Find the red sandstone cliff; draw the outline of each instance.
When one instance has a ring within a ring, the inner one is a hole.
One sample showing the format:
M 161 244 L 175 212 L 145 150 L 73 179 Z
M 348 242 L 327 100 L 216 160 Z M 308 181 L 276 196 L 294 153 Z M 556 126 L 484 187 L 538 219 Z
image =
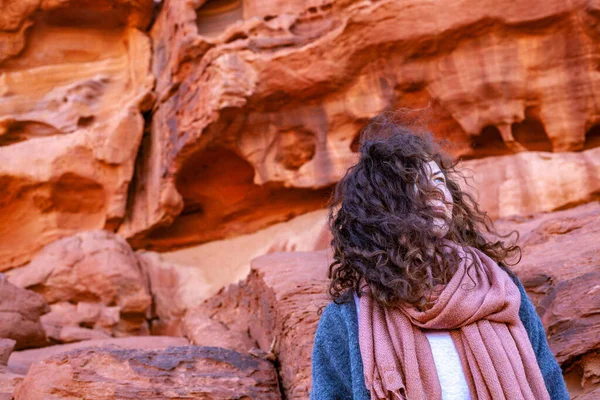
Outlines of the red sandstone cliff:
M 552 348 L 567 374 L 573 396 L 593 399 L 600 391 L 598 297 L 600 281 L 599 237 L 600 147 L 599 1 L 551 1 L 271 0 L 97 0 L 5 0 L 0 6 L 0 258 L 0 310 L 11 318 L 0 330 L 0 366 L 0 398 L 63 398 L 87 392 L 98 398 L 126 397 L 171 398 L 182 396 L 277 398 L 305 398 L 309 387 L 310 346 L 319 308 L 328 301 L 324 296 L 327 238 L 324 209 L 332 187 L 356 156 L 357 133 L 367 120 L 384 110 L 430 106 L 432 132 L 454 143 L 453 154 L 464 158 L 463 167 L 472 178 L 482 206 L 502 227 L 520 230 L 525 256 L 517 269 L 539 310 Z M 209 369 L 213 374 L 203 381 L 197 377 Z M 143 360 L 133 372 L 131 360 Z M 241 281 L 213 297 L 222 287 Z M 53 346 L 16 352 L 12 349 Z

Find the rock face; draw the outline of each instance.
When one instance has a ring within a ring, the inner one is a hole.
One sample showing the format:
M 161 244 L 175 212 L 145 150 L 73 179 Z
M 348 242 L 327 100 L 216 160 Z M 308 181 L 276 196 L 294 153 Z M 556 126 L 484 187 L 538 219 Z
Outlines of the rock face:
M 277 383 L 277 375 L 272 365 L 267 361 L 225 349 L 213 347 L 184 346 L 186 347 L 170 347 L 161 351 L 133 349 L 99 348 L 83 348 L 55 356 L 33 366 L 24 380 L 20 383 L 15 392 L 15 399 L 79 399 L 83 393 L 90 398 L 101 400 L 118 398 L 173 399 L 192 398 L 215 399 L 245 398 L 252 399 L 280 399 Z
M 31 291 L 20 288 L 8 282 L 3 274 L 0 274 L 0 314 L 2 318 L 0 325 L 0 342 L 5 343 L 3 338 L 8 339 L 13 339 L 16 343 L 12 346 L 21 349 L 31 347 L 42 346 L 47 344 L 47 338 L 43 327 L 40 321 L 40 317 L 51 310 L 42 296 Z M 0 353 L 0 364 L 2 364 L 3 357 Z
M 93 2 L 37 0 L 8 0 L 3 2 L 0 20 L 0 161 L 0 257 L 0 271 L 25 263 L 46 244 L 78 231 L 105 228 L 114 230 L 125 215 L 128 185 L 131 180 L 136 156 L 143 132 L 144 121 L 141 112 L 151 105 L 151 91 L 154 79 L 150 70 L 151 51 L 149 38 L 142 31 L 150 21 L 153 0 L 102 0 Z
M 250 270 L 250 260 L 265 254 L 283 251 L 312 251 L 326 249 L 329 245 L 330 237 L 326 224 L 327 210 L 318 210 L 297 217 L 287 222 L 276 224 L 251 234 L 243 235 L 233 238 L 216 241 L 171 252 L 158 254 L 153 252 L 138 252 L 142 267 L 148 276 L 154 307 L 153 314 L 159 318 L 157 324 L 162 325 L 162 334 L 173 334 L 179 330 L 178 322 L 188 308 L 194 308 L 223 287 L 246 278 Z
M 153 14 L 152 0 L 102 0 L 98 2 L 12 0 L 0 22 L 0 72 L 4 89 L 0 94 L 0 157 L 4 151 L 11 162 L 0 165 L 0 184 L 6 189 L 1 196 L 0 271 L 25 263 L 45 244 L 78 231 L 102 228 L 119 231 L 133 246 L 162 251 L 245 234 L 325 206 L 330 190 L 356 156 L 357 134 L 366 121 L 383 110 L 431 105 L 434 133 L 455 143 L 454 155 L 477 159 L 473 166 L 492 173 L 493 183 L 481 182 L 482 204 L 492 218 L 558 209 L 597 198 L 598 186 L 598 81 L 593 56 L 597 50 L 597 4 L 589 1 L 480 2 L 456 4 L 449 0 L 429 4 L 392 0 L 373 1 L 317 0 L 306 1 L 202 0 L 164 2 L 151 29 L 152 51 L 144 32 Z M 143 119 L 139 111 L 151 110 L 155 75 L 157 103 L 147 115 L 149 133 L 142 141 Z M 490 160 L 488 156 L 506 155 L 524 151 L 519 157 Z M 539 169 L 561 172 L 546 176 Z M 577 180 L 563 171 L 576 170 Z M 588 150 L 573 156 L 569 151 Z
M 526 151 L 575 151 L 598 146 L 598 79 L 593 59 L 598 50 L 597 3 L 585 1 L 472 2 L 364 1 L 315 0 L 307 2 L 259 1 L 166 2 L 152 29 L 157 99 L 150 138 L 143 144 L 131 213 L 118 231 L 138 246 L 164 249 L 238 235 L 322 206 L 328 195 L 327 188 L 337 181 L 355 156 L 356 135 L 367 119 L 384 110 L 428 105 L 436 115 L 433 132 L 456 143 L 454 154 L 472 158 Z M 582 193 L 548 193 L 549 200 L 536 207 L 506 204 L 495 216 L 554 209 L 571 203 L 574 198 L 589 200 L 594 190 L 573 186 Z M 552 165 L 576 163 L 598 179 L 597 153 L 589 153 L 588 161 L 553 158 Z M 546 164 L 526 158 L 525 164 Z M 530 184 L 530 179 L 518 179 L 519 184 Z
M 310 386 L 310 363 L 313 339 L 319 317 L 318 310 L 328 304 L 326 271 L 328 264 L 328 256 L 326 251 L 314 252 L 274 253 L 253 260 L 251 273 L 246 280 L 237 285 L 233 285 L 210 299 L 197 310 L 189 311 L 187 317 L 196 313 L 205 313 L 213 320 L 224 326 L 230 336 L 237 332 L 236 339 L 247 332 L 251 339 L 256 341 L 262 353 L 277 358 L 283 393 L 288 398 L 308 398 Z
M 572 370 L 580 375 L 580 388 L 573 388 L 585 394 L 600 388 L 600 371 L 598 367 L 600 360 L 600 317 L 599 313 L 600 295 L 600 246 L 597 239 L 600 234 L 600 203 L 594 202 L 577 208 L 548 214 L 532 220 L 502 222 L 504 229 L 517 229 L 522 233 L 523 261 L 515 268 L 534 303 L 546 329 L 550 346 L 557 359 L 565 370 Z
M 138 259 L 125 240 L 109 232 L 103 231 L 92 231 L 77 234 L 57 241 L 45 247 L 28 265 L 7 272 L 8 280 L 17 286 L 31 289 L 40 294 L 51 306 L 52 311 L 42 320 L 50 335 L 56 342 L 65 342 L 110 336 L 141 335 L 149 333 L 147 321 L 150 312 L 151 298 L 145 277 L 138 263 Z
M 572 395 L 580 399 L 600 396 L 599 248 L 593 239 L 598 236 L 600 177 L 600 76 L 598 72 L 600 0 L 475 1 L 363 0 L 94 0 L 3 0 L 0 10 L 0 272 L 6 272 L 8 282 L 0 277 L 0 337 L 14 338 L 16 349 L 60 343 L 64 345 L 14 352 L 0 338 L 0 400 L 8 397 L 33 363 L 15 398 L 80 398 L 83 392 L 95 398 L 234 398 L 307 398 L 310 383 L 310 354 L 320 308 L 327 303 L 325 270 L 330 261 L 325 209 L 333 186 L 356 159 L 361 127 L 381 111 L 429 106 L 431 132 L 454 143 L 453 154 L 464 158 L 482 208 L 505 229 L 518 229 L 525 255 L 517 270 L 537 306 L 555 354 L 570 378 Z M 162 344 L 187 345 L 187 339 L 141 338 L 148 335 L 184 335 L 197 346 L 165 349 Z M 274 368 L 266 360 L 275 360 L 281 382 L 280 393 Z M 401 117 L 409 123 L 419 119 L 407 111 Z M 242 279 L 240 283 L 211 296 L 223 286 Z M 111 347 L 129 340 L 127 348 Z
M 143 272 L 146 276 L 152 298 L 152 323 L 151 330 L 153 334 L 181 335 L 180 322 L 188 307 L 195 307 L 217 290 L 211 286 L 211 282 L 207 279 L 205 270 L 196 266 L 181 265 L 164 261 L 159 254 L 151 252 L 142 252 L 137 255 Z
M 545 152 L 524 152 L 514 155 L 494 157 L 465 161 L 458 165 L 465 175 L 474 179 L 467 182 L 476 188 L 480 206 L 494 219 L 563 209 L 598 199 L 600 191 L 600 148 L 578 152 L 549 153 Z M 461 180 L 462 189 L 471 190 Z

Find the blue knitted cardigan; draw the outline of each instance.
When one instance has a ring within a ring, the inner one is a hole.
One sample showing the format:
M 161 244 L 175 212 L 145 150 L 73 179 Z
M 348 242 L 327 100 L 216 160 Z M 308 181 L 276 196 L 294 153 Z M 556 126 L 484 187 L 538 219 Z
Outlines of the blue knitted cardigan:
M 364 383 L 363 367 L 358 338 L 358 319 L 354 302 L 336 304 L 332 302 L 324 309 L 319 322 L 315 337 L 312 355 L 312 386 L 310 394 L 310 400 L 342 399 L 369 400 L 371 396 Z M 518 278 L 512 277 L 521 292 L 521 303 L 519 311 L 519 316 L 526 329 L 547 387 L 551 400 L 566 400 L 570 398 L 563 378 L 561 369 L 549 348 L 543 326 L 531 302 Z

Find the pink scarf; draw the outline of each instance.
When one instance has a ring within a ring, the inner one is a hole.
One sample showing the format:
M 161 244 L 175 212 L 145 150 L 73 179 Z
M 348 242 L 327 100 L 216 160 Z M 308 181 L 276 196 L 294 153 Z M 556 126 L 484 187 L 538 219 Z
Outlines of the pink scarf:
M 448 245 L 458 250 L 462 260 L 455 274 L 442 291 L 435 305 L 427 311 L 419 311 L 414 308 L 388 308 L 380 306 L 371 296 L 368 287 L 360 298 L 359 343 L 364 367 L 365 382 L 372 399 L 442 399 L 441 389 L 429 343 L 421 329 L 450 330 L 450 334 L 458 352 L 468 385 L 473 399 L 522 399 L 541 400 L 550 399 L 526 331 L 519 318 L 520 292 L 509 276 L 490 258 L 476 248 L 469 248 L 473 254 L 451 241 L 447 241 Z M 469 272 L 475 282 L 466 274 L 466 269 L 474 260 L 476 267 Z

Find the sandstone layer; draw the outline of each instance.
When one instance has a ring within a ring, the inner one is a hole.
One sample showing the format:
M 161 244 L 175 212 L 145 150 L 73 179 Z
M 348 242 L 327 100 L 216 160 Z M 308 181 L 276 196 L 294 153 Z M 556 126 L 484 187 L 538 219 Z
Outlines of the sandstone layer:
M 213 347 L 183 346 L 185 347 L 172 347 L 162 350 L 119 349 L 107 347 L 78 349 L 52 357 L 33 366 L 15 391 L 15 399 L 79 399 L 83 393 L 86 397 L 100 400 L 141 398 L 158 400 L 190 398 L 219 399 L 243 398 L 252 399 L 280 399 L 277 383 L 277 375 L 272 365 L 267 361 L 225 349 Z
M 97 2 L 40 0 L 9 0 L 3 2 L 0 24 L 0 161 L 0 271 L 25 263 L 46 244 L 78 231 L 103 228 L 115 230 L 125 215 L 128 186 L 132 178 L 136 155 L 143 133 L 144 121 L 141 112 L 151 106 L 154 77 L 150 70 L 151 47 L 149 37 L 139 29 L 145 29 L 150 20 L 153 4 L 152 0 L 102 0 Z
M 131 212 L 119 230 L 136 246 L 167 249 L 249 232 L 324 205 L 331 187 L 355 157 L 357 133 L 367 120 L 383 110 L 429 105 L 435 116 L 432 131 L 454 143 L 454 154 L 468 159 L 526 151 L 562 152 L 589 149 L 598 145 L 599 80 L 594 61 L 598 48 L 598 4 L 584 0 L 570 2 L 550 1 L 484 2 L 362 1 L 269 2 L 269 6 L 253 1 L 208 2 L 166 2 L 151 30 L 157 98 L 150 135 L 142 145 Z M 560 194 L 543 207 L 559 207 L 571 203 L 573 197 L 590 199 L 592 193 L 578 186 L 579 194 Z M 597 178 L 598 163 L 575 161 Z M 504 207 L 511 212 L 546 211 L 554 208 L 523 210 L 511 204 Z M 496 216 L 508 215 L 501 209 Z
M 156 336 L 139 336 L 135 337 L 130 337 L 103 339 L 93 339 L 74 343 L 54 345 L 37 349 L 29 349 L 20 351 L 16 351 L 11 354 L 8 361 L 8 367 L 11 372 L 24 375 L 28 372 L 31 366 L 52 357 L 78 349 L 91 347 L 108 348 L 136 349 L 141 350 L 159 350 L 174 346 L 184 346 L 190 344 L 187 339 L 180 337 Z

